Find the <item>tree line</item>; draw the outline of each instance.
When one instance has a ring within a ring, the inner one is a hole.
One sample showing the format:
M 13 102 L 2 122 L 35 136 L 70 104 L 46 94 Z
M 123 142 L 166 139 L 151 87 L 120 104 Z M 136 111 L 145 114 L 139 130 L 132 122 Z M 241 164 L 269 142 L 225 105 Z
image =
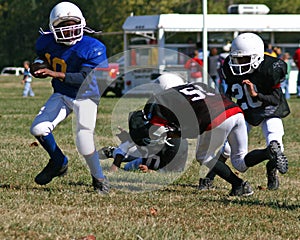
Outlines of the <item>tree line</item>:
M 88 26 L 96 30 L 102 30 L 103 34 L 94 36 L 106 44 L 108 56 L 112 56 L 123 51 L 123 43 L 122 26 L 127 17 L 131 15 L 151 15 L 173 13 L 192 14 L 202 13 L 202 0 L 175 0 L 171 1 L 167 0 L 87 0 L 70 0 L 74 3 L 79 6 L 83 13 Z M 0 0 L 0 24 L 1 28 L 0 35 L 0 44 L 1 48 L 0 55 L 0 68 L 7 66 L 21 66 L 24 60 L 32 60 L 36 57 L 34 48 L 35 42 L 39 35 L 39 28 L 41 27 L 45 30 L 49 30 L 49 14 L 54 5 L 62 1 L 52 0 Z M 270 8 L 272 14 L 295 14 L 300 13 L 300 0 L 281 0 L 253 1 L 241 0 L 237 3 L 242 4 L 260 3 L 265 4 Z M 208 4 L 207 8 L 209 14 L 226 14 L 228 5 L 236 3 L 234 0 L 207 0 Z

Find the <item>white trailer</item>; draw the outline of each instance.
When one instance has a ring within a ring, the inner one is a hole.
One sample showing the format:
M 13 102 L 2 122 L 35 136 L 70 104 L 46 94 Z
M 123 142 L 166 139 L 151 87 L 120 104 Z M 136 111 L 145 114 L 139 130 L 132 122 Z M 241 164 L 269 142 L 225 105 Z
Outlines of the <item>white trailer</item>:
M 185 51 L 194 47 L 196 42 L 201 42 L 201 36 L 203 28 L 203 14 L 162 14 L 160 15 L 134 16 L 128 17 L 123 24 L 124 38 L 124 61 L 125 83 L 124 93 L 146 83 L 151 82 L 150 77 L 152 73 L 157 72 L 159 73 L 165 70 L 176 71 L 183 75 L 187 74 L 186 70 L 183 66 L 186 59 Z M 226 44 L 226 41 L 230 41 L 241 32 L 255 32 L 274 46 L 278 46 L 292 55 L 299 46 L 300 34 L 300 15 L 296 14 L 292 15 L 287 14 L 281 15 L 269 14 L 265 15 L 249 14 L 208 14 L 205 21 L 208 34 L 208 47 L 221 47 Z M 290 80 L 290 93 L 296 93 L 296 69 L 293 69 L 292 76 Z M 133 41 L 138 36 L 148 40 L 141 44 L 136 44 L 138 41 Z M 194 42 L 189 44 L 183 36 L 191 36 Z M 139 87 L 136 93 L 142 93 L 150 90 Z

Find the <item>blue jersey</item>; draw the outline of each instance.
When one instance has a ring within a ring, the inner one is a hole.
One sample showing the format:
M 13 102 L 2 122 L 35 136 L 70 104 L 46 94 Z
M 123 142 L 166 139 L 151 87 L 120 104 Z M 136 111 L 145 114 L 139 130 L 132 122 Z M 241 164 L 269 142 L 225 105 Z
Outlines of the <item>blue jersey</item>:
M 108 67 L 105 45 L 96 39 L 88 36 L 83 36 L 82 40 L 71 46 L 60 44 L 56 42 L 52 33 L 47 34 L 42 34 L 36 43 L 36 52 L 39 57 L 46 57 L 46 58 L 52 67 L 54 71 L 63 72 L 67 75 L 64 80 L 56 78 L 52 78 L 52 86 L 55 92 L 74 98 L 76 97 L 81 86 L 85 79 L 84 69 L 88 69 L 90 70 L 96 67 L 104 68 Z M 100 90 L 95 77 L 93 76 L 89 76 L 89 82 L 88 86 L 84 85 L 80 92 L 84 98 L 100 99 Z

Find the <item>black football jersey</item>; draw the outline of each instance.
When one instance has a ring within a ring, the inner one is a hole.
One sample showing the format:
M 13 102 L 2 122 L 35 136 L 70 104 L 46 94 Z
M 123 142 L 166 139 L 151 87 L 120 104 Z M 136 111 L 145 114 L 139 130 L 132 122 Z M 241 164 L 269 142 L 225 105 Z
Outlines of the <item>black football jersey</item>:
M 163 119 L 162 122 L 165 120 L 170 127 L 179 129 L 183 138 L 194 138 L 205 131 L 213 128 L 221 123 L 229 117 L 239 112 L 242 112 L 238 105 L 222 94 L 216 94 L 204 84 L 198 83 L 186 84 L 171 88 L 153 96 L 145 106 L 144 111 L 146 117 L 152 124 L 151 120 L 156 119 Z
M 188 143 L 186 139 L 178 138 L 174 138 L 169 140 L 168 139 L 169 145 L 165 144 L 158 153 L 151 154 L 150 153 L 148 157 L 142 159 L 142 164 L 147 165 L 149 169 L 155 170 L 162 169 L 166 171 L 180 171 L 184 170 L 185 164 L 187 159 L 188 147 Z
M 266 55 L 264 55 L 264 60 L 254 72 L 240 76 L 232 74 L 229 64 L 229 56 L 226 58 L 222 68 L 222 74 L 227 84 L 228 84 L 227 95 L 235 98 L 237 103 L 242 109 L 244 113 L 246 121 L 252 125 L 256 126 L 260 124 L 265 118 L 278 117 L 282 118 L 286 116 L 290 113 L 289 107 L 279 85 L 286 75 L 287 69 L 286 63 L 283 60 Z M 254 85 L 258 93 L 258 97 L 251 97 L 248 92 L 246 85 L 242 85 L 242 80 L 249 79 Z

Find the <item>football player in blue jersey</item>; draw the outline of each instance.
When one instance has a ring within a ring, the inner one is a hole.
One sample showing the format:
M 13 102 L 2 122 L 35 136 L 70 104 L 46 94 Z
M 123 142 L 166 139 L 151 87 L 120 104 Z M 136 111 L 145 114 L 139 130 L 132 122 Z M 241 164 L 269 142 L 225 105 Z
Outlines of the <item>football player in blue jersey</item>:
M 69 2 L 62 2 L 53 7 L 51 12 L 49 22 L 50 32 L 41 32 L 42 34 L 36 42 L 36 52 L 39 58 L 46 58 L 52 69 L 44 68 L 35 71 L 34 75 L 41 78 L 48 77 L 52 77 L 52 85 L 54 92 L 46 102 L 34 120 L 30 130 L 50 156 L 50 160 L 44 169 L 35 177 L 35 182 L 40 185 L 48 184 L 55 177 L 64 175 L 67 171 L 68 167 L 68 159 L 57 144 L 52 133 L 56 126 L 62 121 L 67 118 L 73 110 L 76 116 L 76 145 L 79 152 L 85 159 L 91 173 L 94 190 L 99 193 L 108 193 L 109 189 L 108 181 L 104 175 L 99 161 L 99 157 L 94 144 L 93 134 L 96 122 L 97 108 L 100 98 L 100 90 L 98 87 L 96 79 L 90 74 L 96 66 L 107 67 L 107 62 L 106 49 L 105 45 L 96 39 L 88 36 L 83 35 L 84 31 L 90 31 L 86 26 L 86 22 L 80 9 L 75 5 Z M 87 79 L 87 84 L 81 84 Z

